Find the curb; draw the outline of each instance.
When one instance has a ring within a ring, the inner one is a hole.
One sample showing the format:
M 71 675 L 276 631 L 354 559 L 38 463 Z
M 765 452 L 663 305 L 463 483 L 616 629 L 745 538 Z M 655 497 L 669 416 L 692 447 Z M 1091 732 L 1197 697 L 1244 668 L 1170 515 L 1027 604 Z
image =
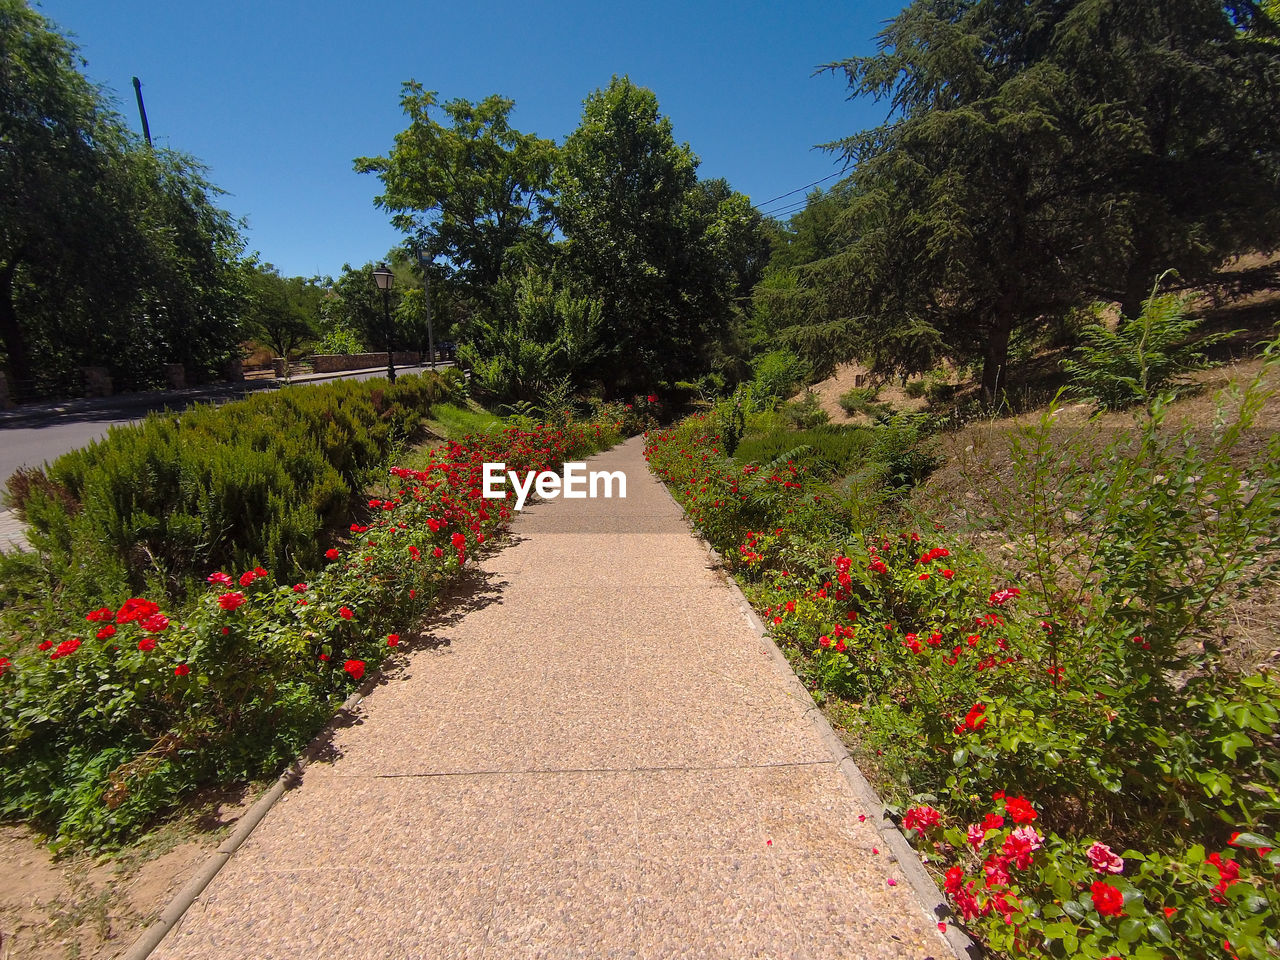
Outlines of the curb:
M 286 791 L 297 784 L 307 764 L 312 748 L 310 745 L 240 819 L 231 835 L 225 840 L 178 892 L 154 922 L 146 928 L 119 960 L 146 960 L 181 919 L 185 913 Z M 350 716 L 381 676 L 380 672 L 368 678 L 365 684 L 347 699 L 313 740 L 313 744 L 330 732 L 336 723 Z
M 888 848 L 889 860 L 897 863 L 927 917 L 933 922 L 946 921 L 946 930 L 937 934 L 949 946 L 956 960 L 977 960 L 985 955 L 980 946 L 959 929 L 955 916 L 932 877 L 924 867 L 916 850 L 912 847 L 891 817 L 882 800 L 860 770 L 852 756 L 772 638 L 734 578 L 729 574 L 721 556 L 691 523 L 665 483 L 655 476 L 656 480 L 681 513 L 690 530 L 721 572 L 744 618 L 801 704 L 807 705 L 806 714 L 837 762 L 838 768 L 869 815 L 868 819 Z

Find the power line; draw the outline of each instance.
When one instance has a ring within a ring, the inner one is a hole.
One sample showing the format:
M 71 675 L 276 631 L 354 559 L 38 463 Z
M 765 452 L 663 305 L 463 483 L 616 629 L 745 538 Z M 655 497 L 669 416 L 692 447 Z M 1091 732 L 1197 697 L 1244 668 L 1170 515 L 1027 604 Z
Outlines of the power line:
M 758 210 L 768 205 L 778 200 L 788 197 L 822 183 L 833 178 L 844 175 L 844 171 L 840 171 L 820 179 L 757 204 L 752 205 Z
M 771 212 L 763 213 L 764 216 L 774 219 L 782 219 L 792 214 L 799 212 L 808 206 L 808 199 L 802 202 L 795 203 Z

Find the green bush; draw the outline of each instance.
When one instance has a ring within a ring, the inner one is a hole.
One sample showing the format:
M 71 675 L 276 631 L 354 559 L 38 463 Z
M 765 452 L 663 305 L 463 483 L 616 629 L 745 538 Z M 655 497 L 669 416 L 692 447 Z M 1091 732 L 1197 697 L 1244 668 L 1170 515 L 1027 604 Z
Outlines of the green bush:
M 752 365 L 753 372 L 752 389 L 757 400 L 763 402 L 783 400 L 791 396 L 802 386 L 809 382 L 811 372 L 807 363 L 797 355 L 787 350 L 775 350 L 757 357 Z
M 768 464 L 789 452 L 796 452 L 795 459 L 803 461 L 823 476 L 833 476 L 845 472 L 865 458 L 870 457 L 878 442 L 873 430 L 861 427 L 845 427 L 827 424 L 804 430 L 796 430 L 783 426 L 760 432 L 757 420 L 754 429 L 749 429 L 734 452 L 734 458 L 738 463 L 761 465 Z
M 802 430 L 815 428 L 828 422 L 830 418 L 826 411 L 822 408 L 816 394 L 807 390 L 802 399 L 789 402 L 783 405 L 782 410 L 784 417 L 791 426 Z
M 182 413 L 151 414 L 140 424 L 112 428 L 106 438 L 58 458 L 45 468 L 16 475 L 9 483 L 10 502 L 30 527 L 29 538 L 67 599 L 104 599 L 114 603 L 144 589 L 167 596 L 181 594 L 185 582 L 220 566 L 267 566 L 290 578 L 315 567 L 313 546 L 324 528 L 342 522 L 366 471 L 381 466 L 418 427 L 433 403 L 449 395 L 445 382 L 430 375 L 401 377 L 396 383 L 346 380 L 324 385 L 290 387 L 222 406 L 202 405 Z
M 1202 320 L 1187 315 L 1187 309 L 1194 297 L 1190 295 L 1158 294 L 1154 290 L 1137 319 L 1121 318 L 1114 330 L 1099 321 L 1089 325 L 1080 332 L 1083 342 L 1063 364 L 1074 392 L 1107 410 L 1118 410 L 1139 404 L 1150 405 L 1158 395 L 1178 385 L 1181 375 L 1208 365 L 1202 349 L 1230 335 L 1224 334 L 1192 339 Z
M 875 402 L 879 392 L 879 387 L 868 387 L 858 388 L 854 387 L 842 394 L 838 399 L 840 405 L 847 415 L 862 414 L 877 422 L 885 422 L 893 416 L 894 410 L 891 404 Z
M 921 379 L 908 381 L 903 389 L 906 396 L 912 399 L 919 399 L 925 397 L 929 385 L 928 381 Z

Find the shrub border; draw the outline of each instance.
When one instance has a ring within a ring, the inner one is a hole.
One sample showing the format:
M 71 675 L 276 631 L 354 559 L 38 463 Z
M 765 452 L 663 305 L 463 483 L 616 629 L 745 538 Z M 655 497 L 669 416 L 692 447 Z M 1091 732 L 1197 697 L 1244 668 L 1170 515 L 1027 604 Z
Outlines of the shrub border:
M 861 771 L 830 723 L 767 630 L 720 555 L 702 535 L 668 487 L 650 468 L 650 474 L 675 506 L 694 537 L 714 562 L 714 567 L 728 586 L 737 606 L 764 649 L 768 652 L 774 665 L 801 704 L 807 704 L 805 713 L 837 762 L 837 768 L 851 787 L 857 799 L 868 812 L 868 821 L 880 836 L 888 849 L 890 861 L 897 863 L 927 917 L 932 923 L 946 922 L 946 929 L 937 933 L 949 946 L 956 960 L 977 960 L 985 956 L 981 947 L 963 932 L 936 883 L 923 865 L 916 850 L 912 847 L 891 817 L 883 802 Z

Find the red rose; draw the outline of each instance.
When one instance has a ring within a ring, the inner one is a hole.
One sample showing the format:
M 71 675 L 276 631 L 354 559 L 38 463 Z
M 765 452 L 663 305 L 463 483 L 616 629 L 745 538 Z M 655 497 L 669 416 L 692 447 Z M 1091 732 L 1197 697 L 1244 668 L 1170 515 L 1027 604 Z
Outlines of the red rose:
M 387 644 L 390 647 L 394 647 L 398 645 L 400 641 L 400 638 L 398 634 L 393 633 L 388 635 Z
M 109 625 L 100 629 L 96 634 L 96 638 L 100 640 L 105 640 L 115 635 L 117 629 L 113 626 Z
M 242 586 L 249 586 L 259 576 L 253 571 L 246 571 L 240 578 L 238 583 Z
M 84 617 L 88 622 L 103 622 L 110 623 L 114 618 L 114 612 L 109 608 L 104 607 L 91 612 Z
M 936 826 L 940 823 L 941 815 L 939 811 L 927 805 L 922 805 L 909 809 L 906 813 L 903 820 L 903 828 L 907 830 L 915 830 L 923 832 L 932 827 Z
M 143 652 L 149 652 L 155 649 L 156 645 L 156 638 L 152 636 L 141 638 L 137 645 L 138 649 Z
M 335 548 L 331 548 L 325 552 L 326 558 L 330 560 L 336 560 L 339 555 L 339 551 Z
M 353 612 L 346 606 L 341 606 L 338 614 L 344 619 L 351 620 L 353 616 Z
M 124 603 L 116 615 L 116 621 L 121 624 L 145 618 L 159 612 L 159 606 L 154 602 L 140 598 L 131 598 Z
M 465 547 L 466 541 L 465 536 L 460 533 L 453 533 L 451 540 L 453 547 L 460 550 Z
M 162 614 L 157 613 L 149 616 L 139 621 L 139 625 L 145 630 L 151 633 L 162 633 L 170 624 L 170 620 Z
M 223 572 L 216 572 L 207 578 L 207 582 L 217 586 L 230 586 L 233 581 L 229 575 Z
M 68 641 L 63 641 L 50 656 L 50 660 L 55 660 L 66 656 L 77 651 L 82 642 L 80 638 L 76 638 Z
M 293 591 L 296 593 L 300 593 L 304 592 L 308 589 L 308 585 L 305 583 L 301 583 L 293 585 Z
M 1030 823 L 1038 818 L 1038 814 L 1023 796 L 1014 798 L 1007 798 L 1006 803 L 1006 813 L 1015 823 L 1022 824 Z
M 38 648 L 41 652 L 49 649 L 53 647 L 53 641 L 49 640 L 45 640 L 38 644 Z
M 1122 892 L 1116 887 L 1101 881 L 1095 881 L 1091 887 L 1091 899 L 1095 908 L 1100 915 L 1107 916 L 1123 916 L 1123 910 L 1124 900 Z
M 953 894 L 957 893 L 961 889 L 963 878 L 963 869 L 957 865 L 947 869 L 944 886 L 946 892 Z
M 344 664 L 344 671 L 350 675 L 354 680 L 358 681 L 363 677 L 365 670 L 365 664 L 363 661 L 351 659 Z
M 247 598 L 241 592 L 231 592 L 221 595 L 218 599 L 219 606 L 225 611 L 229 612 L 233 611 L 246 602 Z
M 174 668 L 174 675 L 180 677 L 187 676 L 190 672 L 188 664 L 180 664 Z

